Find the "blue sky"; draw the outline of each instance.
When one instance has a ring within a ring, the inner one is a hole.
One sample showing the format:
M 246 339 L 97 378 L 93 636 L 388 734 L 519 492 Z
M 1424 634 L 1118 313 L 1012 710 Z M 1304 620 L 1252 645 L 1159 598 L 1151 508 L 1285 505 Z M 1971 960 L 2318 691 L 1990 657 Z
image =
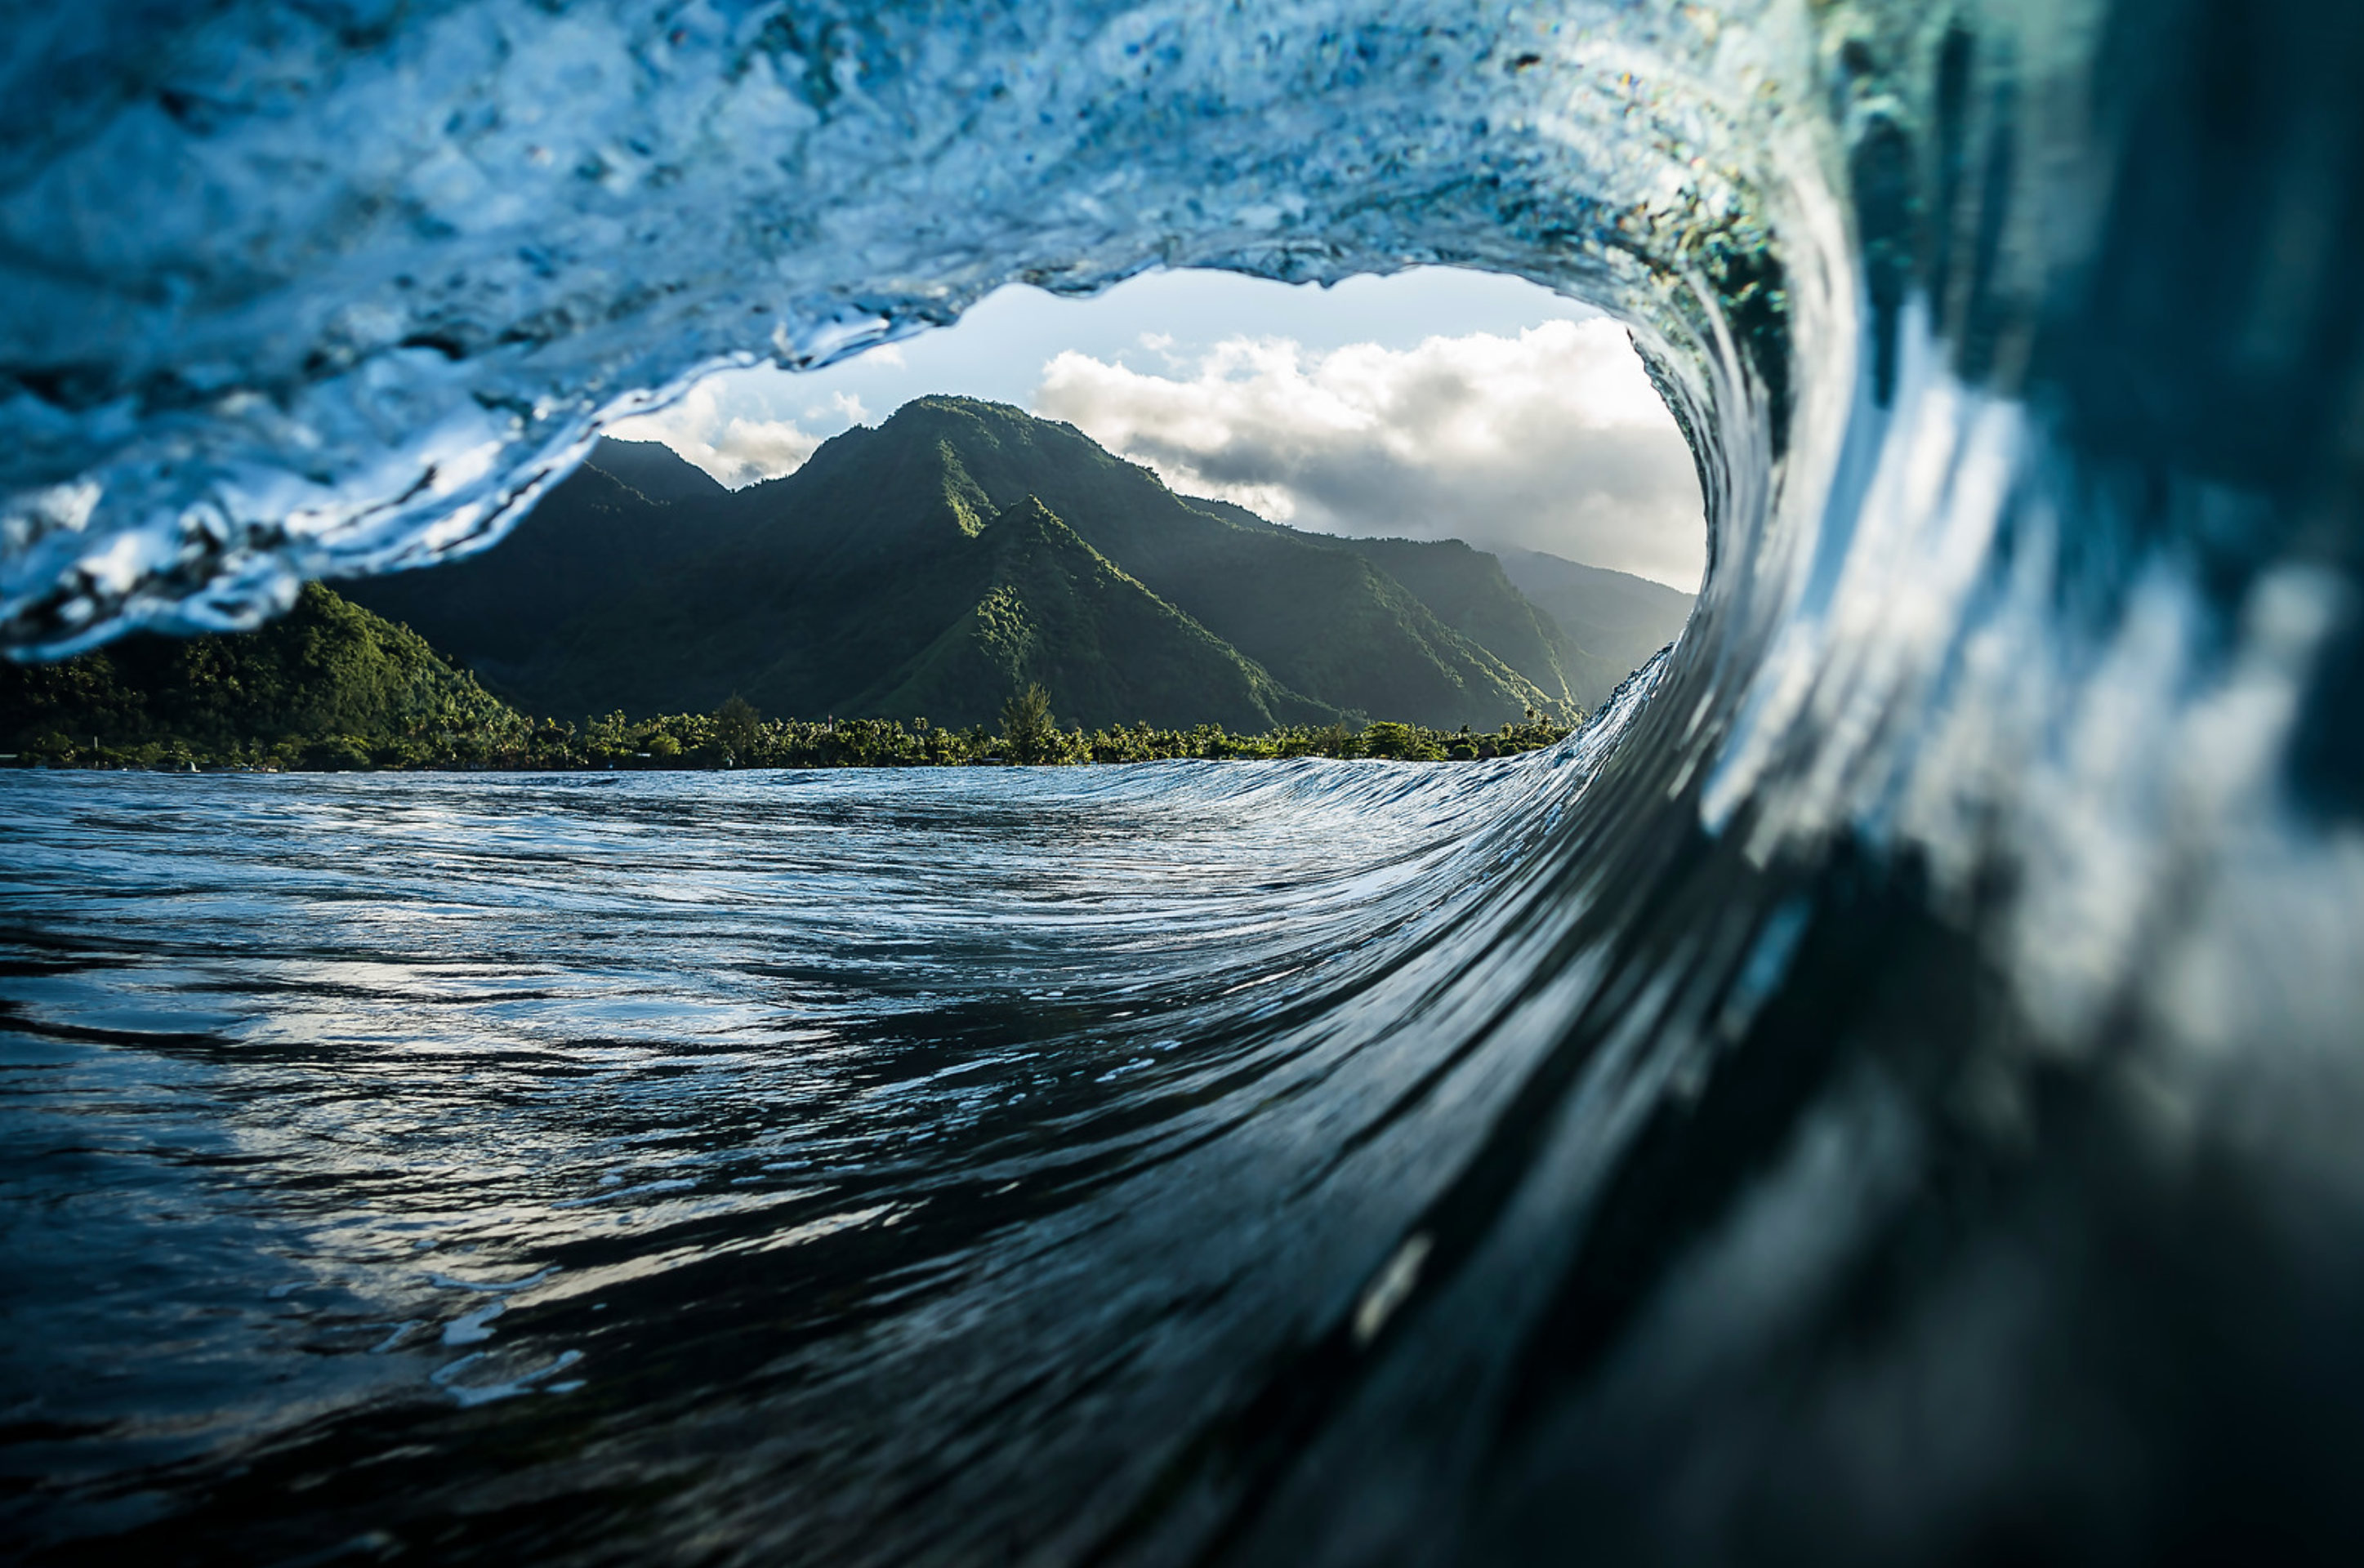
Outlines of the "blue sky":
M 734 486 L 795 469 L 820 441 L 857 423 L 876 425 L 913 395 L 950 392 L 1003 401 L 1076 424 L 1105 445 L 1155 468 L 1177 491 L 1231 498 L 1289 525 L 1333 533 L 1466 538 L 1481 544 L 1540 549 L 1694 589 L 1704 557 L 1703 527 L 1689 454 L 1618 328 L 1587 307 L 1517 280 L 1451 269 L 1424 269 L 1321 289 L 1203 272 L 1154 272 L 1080 302 L 1014 286 L 984 300 L 957 323 L 813 373 L 764 368 L 717 374 L 670 408 L 615 428 L 619 437 L 661 439 Z

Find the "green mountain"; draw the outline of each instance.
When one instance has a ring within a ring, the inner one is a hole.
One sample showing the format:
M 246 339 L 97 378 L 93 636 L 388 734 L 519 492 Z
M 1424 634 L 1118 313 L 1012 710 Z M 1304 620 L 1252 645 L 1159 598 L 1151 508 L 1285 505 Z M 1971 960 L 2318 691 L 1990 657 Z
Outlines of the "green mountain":
M 1573 562 L 1545 552 L 1507 548 L 1494 550 L 1509 581 L 1568 634 L 1567 660 L 1571 688 L 1586 708 L 1597 707 L 1621 681 L 1679 634 L 1695 604 L 1693 595 L 1645 578 Z
M 1335 539 L 1284 528 L 1228 504 L 1176 496 L 1148 470 L 1112 456 L 1073 428 L 971 398 L 922 397 L 879 426 L 828 440 L 797 473 L 730 494 L 661 447 L 606 442 L 498 548 L 449 568 L 351 584 L 352 598 L 410 624 L 533 712 L 708 711 L 736 692 L 770 713 L 929 717 L 942 724 L 991 723 L 1014 686 L 1040 681 L 1063 720 L 1085 724 L 1214 722 L 1242 730 L 1363 714 L 1488 728 L 1533 709 L 1576 706 L 1582 651 L 1514 588 L 1492 558 L 1456 543 Z
M 909 403 L 847 457 L 869 462 L 874 451 L 924 445 L 942 452 L 998 507 L 1035 494 L 1094 548 L 1299 696 L 1331 710 L 1399 716 L 1433 725 L 1497 724 L 1531 707 L 1566 700 L 1440 621 L 1413 593 L 1341 541 L 1295 532 L 1176 496 L 1147 469 L 1114 457 L 1069 425 L 1034 418 L 1011 406 L 961 398 L 930 397 Z M 808 470 L 756 490 L 794 487 L 822 455 Z
M 1509 551 L 1490 552 L 1457 539 L 1324 539 L 1359 553 L 1414 595 L 1436 619 L 1501 660 L 1561 705 L 1589 710 L 1607 697 L 1637 663 L 1670 640 L 1688 616 L 1691 597 L 1666 589 L 1674 607 L 1653 604 L 1642 617 L 1658 636 L 1634 662 L 1610 668 L 1615 653 L 1599 657 L 1587 650 L 1591 643 L 1621 650 L 1636 639 L 1627 633 L 1631 612 L 1620 604 L 1605 628 L 1587 618 L 1590 608 L 1578 595 L 1558 599 L 1569 620 L 1546 612 L 1505 570 Z M 1249 528 L 1305 539 L 1228 501 L 1189 496 L 1189 505 Z M 1522 550 L 1521 556 L 1571 566 L 1580 573 L 1598 570 Z M 1600 575 L 1654 590 L 1659 586 L 1613 572 Z
M 289 614 L 253 632 L 183 638 L 132 636 L 69 661 L 38 664 L 0 661 L 0 734 L 10 751 L 43 753 L 178 744 L 217 753 L 247 751 L 259 756 L 290 737 L 312 743 L 329 737 L 357 756 L 377 749 L 399 752 L 415 760 L 463 758 L 491 740 L 522 733 L 526 721 L 485 692 L 473 674 L 448 662 L 420 638 L 316 584 L 306 585 Z
M 1180 715 L 1242 731 L 1328 720 L 1331 713 L 1277 684 L 1265 671 L 1127 575 L 1082 539 L 1032 495 L 997 515 L 976 536 L 984 579 L 984 595 L 930 645 L 851 701 L 855 713 L 965 715 L 996 712 L 1012 691 L 1035 683 L 1058 695 L 1055 711 L 1071 721 L 1097 727 L 1156 715 L 1152 722 L 1181 723 Z
M 440 596 L 433 572 L 393 595 L 363 584 L 356 591 L 461 652 L 508 692 L 542 711 L 708 711 L 735 692 L 771 712 L 854 717 L 922 714 L 953 725 L 992 722 L 1014 688 L 1038 680 L 1054 693 L 1061 718 L 1084 724 L 1213 722 L 1245 730 L 1329 719 L 1332 709 L 1299 696 L 1107 559 L 1030 492 L 998 498 L 979 485 L 947 442 L 909 439 L 910 421 L 885 431 L 858 430 L 828 444 L 796 477 L 743 491 L 718 512 L 702 494 L 663 504 L 616 482 L 600 450 L 577 496 L 553 494 L 568 510 L 511 564 L 501 550 L 465 562 L 466 593 Z M 564 528 L 586 518 L 597 527 L 582 549 L 597 550 L 625 515 L 664 541 L 659 553 L 555 594 L 540 578 L 542 551 L 566 548 Z
M 1437 620 L 1533 680 L 1559 705 L 1591 708 L 1599 697 L 1579 695 L 1581 683 L 1570 677 L 1577 650 L 1561 627 L 1512 585 L 1495 557 L 1456 539 L 1369 539 L 1340 540 L 1415 595 Z
M 654 501 L 665 503 L 709 503 L 723 500 L 732 493 L 723 484 L 661 443 L 628 441 L 608 438 L 598 441 L 599 467 L 624 485 Z
M 585 466 L 550 493 L 492 550 L 428 570 L 360 580 L 344 584 L 345 595 L 389 619 L 423 628 L 467 628 L 464 643 L 444 643 L 434 629 L 427 633 L 441 646 L 463 648 L 468 665 L 499 686 L 543 653 L 552 635 L 585 607 L 610 602 L 715 545 L 729 534 L 730 491 L 660 444 L 609 441 L 599 443 L 597 466 Z

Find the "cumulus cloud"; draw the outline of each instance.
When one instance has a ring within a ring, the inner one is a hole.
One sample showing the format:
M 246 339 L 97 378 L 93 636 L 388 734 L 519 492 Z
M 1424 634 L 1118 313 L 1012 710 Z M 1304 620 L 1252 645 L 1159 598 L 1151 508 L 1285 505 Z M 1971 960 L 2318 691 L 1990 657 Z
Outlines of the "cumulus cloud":
M 1177 491 L 1218 496 L 1300 528 L 1343 534 L 1444 538 L 1532 548 L 1695 589 L 1704 563 L 1704 524 L 1690 456 L 1620 327 L 1597 319 L 1547 321 L 1511 338 L 1484 333 L 1429 339 L 1405 350 L 1364 342 L 1318 353 L 1288 339 L 1229 339 L 1195 360 L 1169 360 L 1170 374 L 1152 374 L 1069 350 L 1050 361 L 1033 400 L 1037 413 L 1072 423 L 1105 445 L 1153 467 Z
M 831 394 L 826 402 L 808 406 L 803 415 L 808 420 L 834 422 L 845 428 L 868 422 L 869 413 L 861 397 L 856 394 L 840 390 Z
M 724 409 L 715 379 L 701 383 L 666 408 L 611 426 L 607 433 L 624 440 L 660 441 L 730 488 L 790 473 L 802 465 L 826 437 L 805 430 L 796 420 L 753 418 Z M 852 403 L 853 420 L 862 417 L 859 399 L 839 394 L 834 404 Z M 844 412 L 841 407 L 808 409 L 808 419 Z

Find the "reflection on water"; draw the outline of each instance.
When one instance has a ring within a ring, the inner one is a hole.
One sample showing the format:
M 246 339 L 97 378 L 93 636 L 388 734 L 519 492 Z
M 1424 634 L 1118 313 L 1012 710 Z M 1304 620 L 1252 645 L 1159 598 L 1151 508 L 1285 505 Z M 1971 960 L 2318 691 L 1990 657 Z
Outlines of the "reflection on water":
M 696 1513 L 701 1537 L 895 1555 L 898 1501 L 931 1497 L 929 1536 L 979 1550 L 1017 1527 L 1092 1532 L 1106 1483 L 1143 1473 L 1206 1400 L 1209 1343 L 1281 1338 L 1359 1289 L 1428 1183 L 1366 1180 L 1388 1124 L 1414 1101 L 1484 1103 L 1486 1082 L 1439 1085 L 1417 1002 L 1478 950 L 1454 929 L 1510 906 L 1586 762 L 1569 747 L 1545 757 L 1447 768 L 1306 762 L 1107 769 L 542 777 L 4 775 L 6 1066 L 0 1094 L 11 1334 L 5 1365 L 10 1529 L 52 1540 L 173 1518 L 169 1541 L 232 1558 L 356 1540 L 417 1544 L 420 1519 L 470 1518 L 458 1550 L 597 1551 Z M 1383 1290 L 1355 1319 L 1366 1340 L 1393 1307 Z M 1288 1221 L 1318 1195 L 1321 1225 Z

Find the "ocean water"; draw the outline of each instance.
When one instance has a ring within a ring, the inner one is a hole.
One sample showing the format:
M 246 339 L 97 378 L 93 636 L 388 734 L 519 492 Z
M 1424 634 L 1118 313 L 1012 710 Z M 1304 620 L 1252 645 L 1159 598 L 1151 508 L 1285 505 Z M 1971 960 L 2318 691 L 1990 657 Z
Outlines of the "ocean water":
M 1628 324 L 1699 461 L 1712 563 L 1691 626 L 1612 709 L 1552 755 L 1484 769 L 1235 769 L 857 779 L 6 779 L 6 1530 L 18 1555 L 769 1562 L 2356 1561 L 2351 1454 L 2364 1451 L 2364 9 L 2314 0 L 1091 1 L 993 8 L 842 0 L 318 0 L 306 4 L 0 6 L 0 643 L 42 658 L 140 627 L 251 625 L 307 577 L 406 568 L 487 545 L 614 419 L 721 363 L 813 364 L 946 321 L 1007 282 L 1088 293 L 1150 266 L 1216 266 L 1304 283 L 1432 263 L 1507 272 L 1589 300 Z
M 1075 1547 L 1120 1523 L 1123 1491 L 1175 1460 L 1217 1394 L 1201 1360 L 1212 1347 L 1281 1346 L 1381 1263 L 1537 1043 L 1530 1029 L 1455 1061 L 1434 1050 L 1473 1006 L 1518 1011 L 1491 950 L 1554 924 L 1549 844 L 1589 761 L 1572 749 L 1479 766 L 1174 763 L 1120 768 L 485 776 L 0 774 L 0 972 L 7 975 L 0 1110 L 9 1258 L 6 1523 L 25 1540 L 128 1531 L 125 1551 L 247 1561 L 337 1544 L 437 1543 L 437 1554 L 675 1555 L 687 1539 L 845 1561 L 998 1552 L 1043 1530 Z M 1401 1285 L 1353 1303 L 1362 1338 L 1382 1332 Z M 452 1508 L 476 1517 L 458 1544 L 437 1539 Z M 1486 1003 L 1455 991 L 1493 966 Z M 895 1498 L 933 1498 L 898 1523 Z

